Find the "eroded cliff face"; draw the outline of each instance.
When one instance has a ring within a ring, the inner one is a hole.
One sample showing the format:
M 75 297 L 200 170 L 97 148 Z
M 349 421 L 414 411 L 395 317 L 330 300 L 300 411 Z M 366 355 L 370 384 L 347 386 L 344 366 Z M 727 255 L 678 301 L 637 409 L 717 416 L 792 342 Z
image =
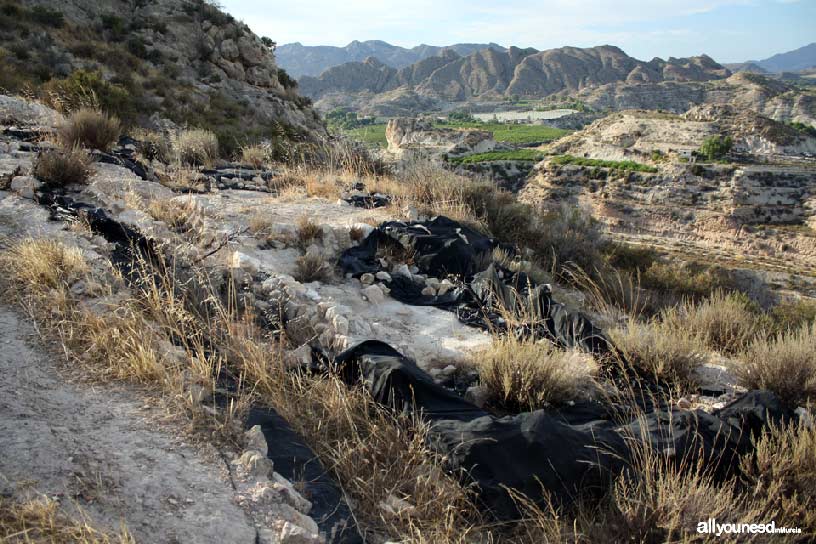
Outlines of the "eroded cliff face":
M 816 184 L 813 177 L 814 170 L 805 166 L 755 165 L 736 166 L 730 165 L 676 165 L 664 168 L 659 173 L 619 172 L 610 169 L 569 165 L 559 166 L 545 160 L 537 166 L 521 193 L 522 200 L 535 203 L 590 202 L 605 206 L 616 205 L 627 208 L 633 213 L 645 216 L 657 206 L 672 209 L 676 217 L 693 217 L 697 212 L 706 211 L 738 224 L 814 224 L 816 213 Z
M 474 153 L 481 153 L 494 150 L 497 144 L 490 131 L 446 129 L 434 128 L 429 122 L 414 118 L 397 118 L 389 121 L 386 130 L 386 136 L 388 143 L 388 152 L 404 158 L 413 151 L 420 151 L 425 155 L 457 157 Z

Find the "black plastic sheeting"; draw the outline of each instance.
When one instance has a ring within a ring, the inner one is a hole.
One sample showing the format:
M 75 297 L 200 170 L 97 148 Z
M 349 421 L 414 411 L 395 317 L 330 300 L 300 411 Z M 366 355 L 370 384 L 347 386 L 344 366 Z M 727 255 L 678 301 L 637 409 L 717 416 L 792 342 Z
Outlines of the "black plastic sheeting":
M 719 480 L 738 471 L 737 457 L 753 450 L 751 438 L 771 422 L 779 422 L 792 416 L 771 392 L 752 391 L 712 415 L 702 411 L 659 410 L 635 417 L 608 405 L 585 403 L 559 410 L 541 410 L 503 417 L 493 416 L 438 385 L 414 363 L 386 344 L 378 341 L 366 341 L 338 355 L 334 360 L 335 369 L 348 384 L 363 382 L 376 401 L 398 411 L 418 413 L 431 424 L 429 438 L 432 447 L 446 457 L 449 469 L 474 484 L 482 506 L 499 520 L 513 520 L 520 515 L 506 488 L 516 489 L 534 501 L 542 502 L 548 497 L 567 504 L 581 493 L 608 490 L 611 479 L 625 471 L 633 455 L 632 445 L 647 440 L 657 452 L 662 452 L 679 462 L 704 461 Z
M 247 421 L 248 428 L 259 424 L 266 439 L 268 447 L 268 458 L 274 462 L 274 470 L 289 480 L 303 482 L 302 494 L 313 504 L 309 514 L 327 536 L 327 542 L 338 544 L 360 544 L 364 542 L 354 524 L 353 517 L 343 497 L 342 493 L 314 453 L 301 438 L 281 416 L 271 409 L 255 407 L 251 409 Z
M 408 304 L 434 306 L 456 312 L 462 322 L 482 328 L 500 331 L 506 330 L 505 312 L 526 323 L 512 332 L 518 335 L 531 335 L 537 338 L 546 338 L 565 348 L 577 347 L 596 354 L 610 353 L 615 350 L 605 335 L 583 313 L 571 311 L 553 299 L 548 285 L 538 285 L 524 273 L 515 273 L 491 262 L 494 248 L 500 247 L 512 255 L 513 249 L 446 217 L 441 216 L 429 221 L 415 222 L 386 222 L 370 233 L 362 243 L 345 251 L 339 260 L 344 272 L 358 277 L 365 273 L 375 273 L 383 269 L 377 254 L 387 246 L 398 246 L 411 253 L 420 272 L 436 278 L 454 277 L 461 286 L 441 295 L 422 295 L 423 284 L 405 276 L 392 275 L 389 285 L 391 297 Z

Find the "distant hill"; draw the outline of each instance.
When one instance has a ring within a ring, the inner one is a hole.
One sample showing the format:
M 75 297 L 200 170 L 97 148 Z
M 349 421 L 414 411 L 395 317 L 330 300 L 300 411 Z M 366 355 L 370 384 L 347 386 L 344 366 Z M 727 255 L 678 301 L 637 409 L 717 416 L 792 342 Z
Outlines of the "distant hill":
M 357 62 L 373 57 L 390 67 L 399 69 L 432 56 L 438 56 L 444 49 L 452 50 L 461 55 L 467 55 L 476 51 L 489 48 L 500 50 L 506 49 L 496 43 L 480 44 L 456 44 L 442 47 L 422 44 L 409 49 L 378 40 L 360 41 L 355 40 L 343 47 L 329 46 L 305 46 L 298 42 L 279 46 L 276 50 L 276 58 L 279 66 L 283 68 L 294 78 L 299 78 L 304 75 L 317 76 L 327 69 L 349 62 Z
M 760 74 L 769 74 L 768 70 L 763 68 L 753 61 L 738 63 L 723 63 L 723 67 L 724 66 L 734 73 L 741 72 L 746 72 Z
M 505 51 L 482 49 L 464 57 L 449 49 L 438 56 L 429 57 L 399 70 L 387 65 L 381 59 L 369 58 L 362 62 L 350 62 L 327 70 L 318 77 L 303 76 L 300 80 L 300 92 L 314 99 L 333 94 L 381 93 L 407 87 L 422 95 L 452 101 L 462 101 L 475 98 L 488 99 L 517 96 L 539 98 L 562 92 L 574 92 L 587 88 L 613 83 L 641 84 L 646 83 L 704 81 L 728 77 L 730 72 L 707 56 L 665 60 L 657 58 L 644 62 L 629 56 L 617 47 L 607 45 L 590 48 L 565 47 L 543 51 L 511 47 Z
M 754 64 L 769 72 L 775 73 L 788 72 L 795 72 L 816 67 L 816 43 L 812 43 L 795 50 L 774 55 L 766 59 L 758 61 L 748 61 L 743 64 Z

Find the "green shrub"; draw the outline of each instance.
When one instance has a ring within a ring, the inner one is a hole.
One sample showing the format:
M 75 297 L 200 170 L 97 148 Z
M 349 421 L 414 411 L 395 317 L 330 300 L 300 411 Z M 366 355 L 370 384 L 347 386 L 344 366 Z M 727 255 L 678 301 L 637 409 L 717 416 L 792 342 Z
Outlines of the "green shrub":
M 121 85 L 106 81 L 99 72 L 82 70 L 75 71 L 65 79 L 52 80 L 43 86 L 43 92 L 47 101 L 53 106 L 60 110 L 67 111 L 74 111 L 84 107 L 98 108 L 104 111 L 113 112 L 123 120 L 132 121 L 136 116 L 140 104 L 138 100 Z
M 288 90 L 292 90 L 296 89 L 298 85 L 296 80 L 292 78 L 283 68 L 277 68 L 277 79 L 284 89 Z
M 773 331 L 782 333 L 793 330 L 816 321 L 816 301 L 810 300 L 797 300 L 795 301 L 784 301 L 776 305 L 770 310 L 769 315 Z
M 607 168 L 615 170 L 628 171 L 637 171 L 641 172 L 654 173 L 658 171 L 655 167 L 632 161 L 616 161 L 575 157 L 571 155 L 562 155 L 551 158 L 551 163 L 557 165 L 565 165 L 570 164 L 582 166 Z
M 519 149 L 510 151 L 495 151 L 473 154 L 462 157 L 452 158 L 448 161 L 454 164 L 475 164 L 483 162 L 505 160 L 540 161 L 544 156 L 543 152 L 533 149 Z
M 65 23 L 65 19 L 63 14 L 61 11 L 49 8 L 45 6 L 34 6 L 28 13 L 28 18 L 34 22 L 55 28 L 61 28 Z
M 711 161 L 720 159 L 726 156 L 732 148 L 733 142 L 730 136 L 723 137 L 719 135 L 714 135 L 706 138 L 701 146 L 699 151 L 700 155 L 706 159 Z

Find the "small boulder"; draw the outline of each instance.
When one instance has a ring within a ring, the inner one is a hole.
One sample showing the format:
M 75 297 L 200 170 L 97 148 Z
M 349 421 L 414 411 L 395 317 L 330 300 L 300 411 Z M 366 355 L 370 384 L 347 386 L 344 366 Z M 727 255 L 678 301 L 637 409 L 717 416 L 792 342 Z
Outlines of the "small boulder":
M 380 286 L 375 284 L 361 289 L 361 293 L 370 303 L 375 304 L 381 304 L 384 300 L 384 294 Z
M 43 184 L 38 180 L 32 176 L 16 176 L 11 180 L 10 188 L 13 192 L 17 193 L 20 197 L 33 200 L 35 196 L 35 192 L 41 188 Z
M 371 285 L 373 284 L 375 280 L 375 276 L 373 274 L 369 273 L 365 273 L 361 275 L 360 280 L 363 285 Z

